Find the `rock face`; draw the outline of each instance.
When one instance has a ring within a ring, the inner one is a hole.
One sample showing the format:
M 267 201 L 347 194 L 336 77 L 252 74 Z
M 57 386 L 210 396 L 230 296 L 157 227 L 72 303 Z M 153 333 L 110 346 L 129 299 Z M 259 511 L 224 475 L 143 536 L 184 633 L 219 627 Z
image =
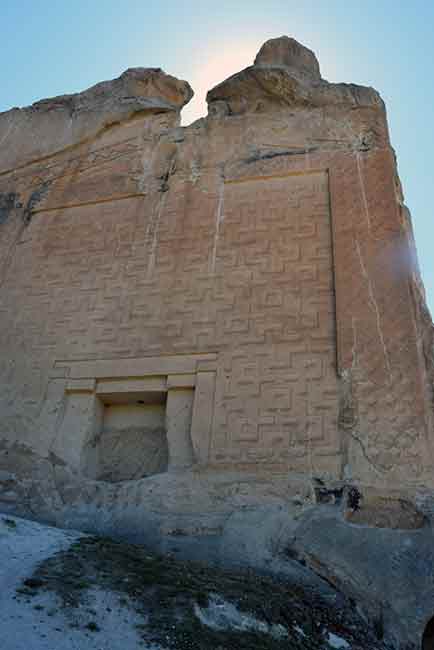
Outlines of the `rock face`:
M 360 525 L 389 530 L 418 539 L 430 526 L 434 483 L 433 374 L 433 330 L 420 279 L 409 214 L 403 199 L 383 103 L 376 90 L 349 84 L 333 84 L 322 79 L 315 55 L 296 41 L 285 36 L 264 43 L 253 64 L 208 91 L 208 116 L 182 129 L 179 110 L 193 96 L 189 85 L 155 69 L 134 69 L 79 94 L 60 97 L 0 114 L 0 508 L 58 523 L 144 541 L 158 547 L 176 539 L 176 548 L 198 548 L 204 557 L 230 558 L 228 523 L 248 536 L 249 525 L 235 523 L 245 510 L 279 507 L 292 518 L 292 507 L 339 508 L 350 488 L 360 492 L 365 508 L 353 516 L 342 515 L 345 545 Z M 402 623 L 399 636 L 409 642 L 419 633 L 434 602 L 430 594 L 421 606 L 415 593 L 413 610 L 404 611 L 401 601 L 386 603 Z M 410 572 L 408 555 L 399 551 L 379 583 Z M 271 527 L 278 536 L 278 516 Z
M 126 71 L 117 79 L 99 83 L 85 91 L 74 95 L 65 95 L 40 101 L 27 108 L 21 109 L 14 108 L 0 115 L 0 140 L 2 147 L 0 159 L 0 173 L 10 171 L 34 160 L 49 156 L 97 136 L 105 129 L 138 116 L 144 118 L 149 114 L 170 113 L 179 114 L 179 110 L 192 98 L 193 92 L 188 83 L 177 79 L 164 73 L 161 69 L 134 68 Z
M 291 73 L 295 76 L 306 77 L 312 81 L 321 82 L 321 77 L 319 64 L 314 53 L 294 39 L 283 35 L 282 37 L 269 40 L 261 47 L 254 61 L 254 66 L 274 66 L 281 65 L 291 69 Z

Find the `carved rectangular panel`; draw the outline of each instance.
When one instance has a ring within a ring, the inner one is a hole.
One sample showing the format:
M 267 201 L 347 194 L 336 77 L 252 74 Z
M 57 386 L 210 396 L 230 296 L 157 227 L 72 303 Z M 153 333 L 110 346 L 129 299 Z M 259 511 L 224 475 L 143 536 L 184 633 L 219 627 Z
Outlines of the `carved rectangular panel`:
M 270 462 L 297 469 L 334 471 L 339 450 L 337 431 L 338 400 L 337 395 L 334 286 L 328 179 L 326 171 L 267 178 L 255 178 L 226 183 L 215 262 L 215 274 L 223 295 L 232 297 L 232 309 L 216 313 L 226 342 L 223 367 L 217 385 L 215 434 L 212 451 L 215 462 Z M 328 463 L 324 458 L 328 456 L 336 456 Z

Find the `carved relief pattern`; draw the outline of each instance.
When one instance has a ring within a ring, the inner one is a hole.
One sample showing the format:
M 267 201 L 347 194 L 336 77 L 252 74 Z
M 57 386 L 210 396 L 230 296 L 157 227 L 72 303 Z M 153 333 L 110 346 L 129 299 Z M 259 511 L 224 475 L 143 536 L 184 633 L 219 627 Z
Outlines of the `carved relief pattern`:
M 218 351 L 219 357 L 212 461 L 252 463 L 260 460 L 292 467 L 314 466 L 312 448 L 326 455 L 338 453 L 334 310 L 330 219 L 326 173 L 222 183 L 214 174 L 203 175 L 195 185 L 181 176 L 173 179 L 168 192 L 148 196 L 37 213 L 26 232 L 8 278 L 9 288 L 2 296 L 2 349 L 14 348 L 18 340 L 35 358 L 26 371 L 35 413 L 45 388 L 44 376 L 54 359 L 136 357 L 164 354 Z M 17 299 L 23 306 L 18 313 L 10 307 Z
M 217 395 L 217 415 L 214 459 L 221 462 L 271 462 L 286 467 L 315 471 L 322 467 L 320 457 L 339 455 L 337 435 L 337 387 L 330 213 L 326 172 L 227 183 L 225 187 L 224 206 L 216 268 L 216 276 L 228 287 L 235 284 L 237 292 L 231 310 L 226 317 L 224 365 Z M 333 468 L 333 461 L 328 459 L 329 466 Z

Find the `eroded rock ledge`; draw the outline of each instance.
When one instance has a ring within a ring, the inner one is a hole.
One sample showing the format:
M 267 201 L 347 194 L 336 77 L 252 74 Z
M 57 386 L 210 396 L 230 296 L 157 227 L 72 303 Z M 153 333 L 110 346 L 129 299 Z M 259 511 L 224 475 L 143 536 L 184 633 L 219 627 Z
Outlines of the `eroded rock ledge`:
M 159 68 L 139 68 L 128 69 L 116 79 L 99 83 L 80 93 L 59 96 L 39 101 L 28 107 L 20 109 L 16 108 L 0 114 L 0 140 L 1 146 L 0 173 L 40 158 L 45 157 L 94 137 L 103 129 L 130 119 L 139 114 L 173 113 L 178 116 L 181 108 L 192 98 L 193 92 L 189 84 L 165 73 Z
M 115 79 L 99 83 L 80 93 L 64 95 L 41 100 L 28 107 L 12 109 L 0 114 L 0 174 L 93 138 L 103 129 L 130 119 L 139 114 L 173 113 L 175 117 L 172 126 L 179 124 L 179 115 L 182 108 L 194 95 L 189 83 L 167 74 L 159 68 L 130 68 Z M 284 36 L 266 42 L 261 48 L 253 65 L 233 75 L 209 91 L 207 97 L 210 115 L 268 111 L 278 107 L 318 107 L 342 104 L 346 106 L 384 108 L 381 98 L 375 89 L 351 84 L 336 84 L 325 81 L 321 76 L 318 62 L 314 53 L 291 38 Z
M 383 103 L 378 92 L 371 88 L 353 84 L 329 83 L 321 77 L 319 64 L 314 53 L 293 39 L 285 36 L 267 41 L 261 48 L 253 65 L 231 76 L 208 92 L 207 101 L 211 111 L 217 102 L 224 102 L 229 113 L 258 112 L 269 110 L 274 106 L 287 107 L 303 106 L 308 107 L 318 107 L 336 104 L 358 107 L 383 107 Z

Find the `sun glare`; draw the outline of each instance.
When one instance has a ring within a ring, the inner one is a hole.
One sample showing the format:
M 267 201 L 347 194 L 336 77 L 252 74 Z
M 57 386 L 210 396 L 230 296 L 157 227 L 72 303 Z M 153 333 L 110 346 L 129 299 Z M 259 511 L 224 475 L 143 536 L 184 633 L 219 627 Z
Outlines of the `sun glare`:
M 207 115 L 206 96 L 207 92 L 216 85 L 237 72 L 250 65 L 252 65 L 256 54 L 260 46 L 256 41 L 242 44 L 236 43 L 226 45 L 223 51 L 212 50 L 202 54 L 196 59 L 197 71 L 189 81 L 193 89 L 195 94 L 192 100 L 182 111 L 182 124 L 187 125 L 199 118 Z
M 195 61 L 196 67 L 192 75 L 188 79 L 195 93 L 193 98 L 187 106 L 182 110 L 182 125 L 187 126 L 197 119 L 207 114 L 206 95 L 209 90 L 230 76 L 253 64 L 256 55 L 263 41 L 253 39 L 249 42 L 226 44 L 223 51 L 216 48 L 200 54 Z M 340 81 L 332 50 L 321 53 L 322 71 L 324 77 L 332 81 Z

